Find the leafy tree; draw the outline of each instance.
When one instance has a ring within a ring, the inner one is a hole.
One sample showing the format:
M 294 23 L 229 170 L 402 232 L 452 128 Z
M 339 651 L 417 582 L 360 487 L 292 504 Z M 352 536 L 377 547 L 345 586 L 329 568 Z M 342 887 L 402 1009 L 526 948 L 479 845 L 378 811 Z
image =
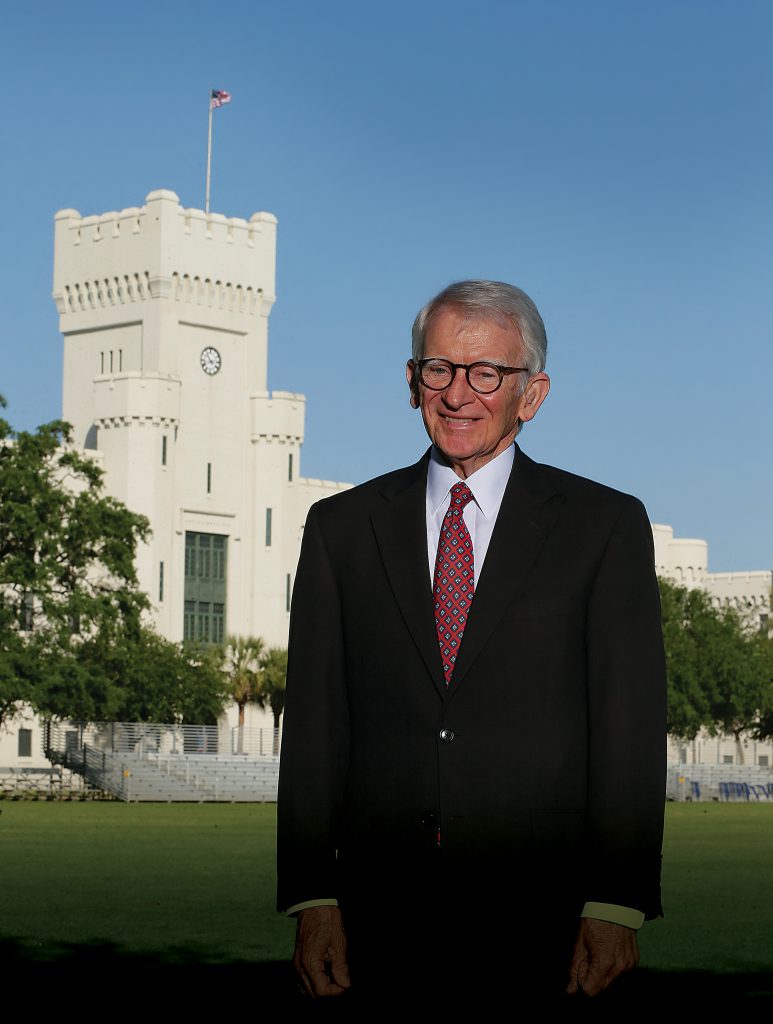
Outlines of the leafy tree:
M 736 610 L 728 607 L 715 608 L 705 591 L 677 586 L 665 580 L 659 580 L 668 678 L 668 731 L 680 737 L 691 740 L 703 726 L 713 735 L 726 734 L 735 736 L 740 762 L 744 761 L 741 734 L 746 732 L 759 733 L 765 716 L 773 701 L 773 661 L 770 642 L 754 628 L 746 623 Z
M 263 708 L 269 706 L 273 714 L 274 722 L 274 754 L 279 754 L 279 736 L 278 732 L 281 718 L 285 705 L 287 665 L 288 652 L 286 648 L 272 647 L 261 658 L 262 678 L 262 686 L 256 702 Z
M 7 606 L 0 597 L 0 725 L 5 720 L 10 720 L 25 703 L 32 703 L 32 683 L 36 678 L 34 657 L 25 643 Z
M 71 446 L 71 427 L 60 420 L 40 427 L 36 432 L 14 432 L 6 421 L 0 418 L 0 720 L 12 716 L 24 702 L 42 714 L 82 721 L 114 720 L 207 723 L 215 722 L 229 699 L 221 664 L 222 652 L 187 650 L 162 638 L 142 620 L 150 601 L 139 589 L 134 562 L 137 543 L 149 536 L 148 522 L 102 491 L 102 471 L 93 460 Z
M 769 706 L 768 710 L 762 713 L 757 724 L 751 733 L 754 739 L 766 739 L 773 738 L 773 707 Z
M 264 650 L 264 640 L 255 636 L 242 636 L 230 635 L 226 641 L 224 664 L 224 671 L 227 681 L 229 697 L 236 703 L 238 710 L 238 753 L 243 752 L 243 734 L 246 704 L 259 701 L 262 684 L 261 656 Z
M 732 735 L 735 740 L 739 763 L 744 763 L 744 750 L 742 735 L 746 733 L 759 738 L 764 728 L 764 723 L 773 709 L 773 660 L 770 643 L 766 636 L 745 626 L 743 619 L 734 609 L 726 609 L 721 618 L 727 637 L 722 661 L 717 670 L 711 709 L 711 722 L 708 727 L 711 734 Z
M 136 544 L 149 536 L 149 522 L 102 492 L 102 471 L 92 459 L 71 446 L 71 427 L 62 420 L 43 425 L 34 432 L 15 432 L 4 419 L 0 419 L 0 716 L 11 717 L 23 702 L 63 715 L 53 697 L 58 693 L 94 711 L 111 707 L 110 681 L 93 660 L 82 659 L 84 645 L 114 642 L 126 628 L 137 630 L 149 599 L 139 590 L 134 563 Z
M 218 653 L 209 648 L 193 649 L 169 642 L 145 624 L 113 637 L 98 634 L 81 644 L 67 674 L 57 679 L 55 689 L 49 682 L 38 698 L 38 708 L 42 711 L 81 721 L 107 720 L 199 724 L 214 724 L 228 702 L 229 697 Z
M 752 734 L 755 739 L 762 739 L 773 738 L 773 695 L 771 695 L 767 705 L 762 711 L 758 722 Z M 767 638 L 767 646 L 768 656 L 773 662 L 773 639 L 768 634 L 768 624 L 767 619 L 761 629 L 761 635 Z M 773 607 L 773 588 L 770 595 L 770 606 Z
M 703 591 L 679 587 L 661 578 L 659 582 L 664 643 L 667 669 L 668 695 L 667 728 L 669 733 L 684 739 L 693 739 L 710 718 L 709 694 L 711 686 L 711 670 L 702 657 L 701 638 L 714 617 L 709 598 Z

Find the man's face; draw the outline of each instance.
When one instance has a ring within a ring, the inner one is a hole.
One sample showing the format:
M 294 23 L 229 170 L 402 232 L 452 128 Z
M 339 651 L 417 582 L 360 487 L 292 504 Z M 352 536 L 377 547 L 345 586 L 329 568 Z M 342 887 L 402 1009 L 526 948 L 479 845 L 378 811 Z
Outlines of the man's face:
M 544 373 L 531 377 L 524 393 L 520 393 L 526 373 L 505 376 L 499 389 L 491 394 L 479 394 L 470 387 L 462 370 L 457 370 L 451 384 L 444 391 L 433 391 L 420 383 L 412 389 L 412 403 L 420 408 L 426 429 L 432 441 L 445 456 L 459 477 L 464 479 L 505 450 L 514 441 L 519 421 L 531 420 L 547 393 L 550 381 Z M 504 325 L 491 319 L 473 317 L 457 307 L 446 306 L 435 315 L 425 336 L 424 358 L 443 358 L 455 364 L 469 364 L 480 360 L 512 367 L 524 365 L 523 347 L 519 331 L 511 324 Z M 409 386 L 413 383 L 414 365 L 411 359 L 406 367 Z

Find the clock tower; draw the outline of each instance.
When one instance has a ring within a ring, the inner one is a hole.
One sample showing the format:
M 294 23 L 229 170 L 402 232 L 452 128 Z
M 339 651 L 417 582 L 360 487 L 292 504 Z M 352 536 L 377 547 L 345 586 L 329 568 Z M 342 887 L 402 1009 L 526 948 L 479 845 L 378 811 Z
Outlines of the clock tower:
M 261 635 L 270 645 L 286 643 L 291 589 L 305 517 L 311 502 L 348 485 L 300 477 L 300 452 L 304 431 L 304 396 L 267 390 L 268 318 L 275 299 L 276 218 L 268 212 L 254 213 L 249 220 L 182 208 L 174 191 L 151 191 L 143 205 L 87 218 L 68 208 L 55 215 L 54 295 L 64 339 L 63 418 L 73 424 L 75 444 L 93 450 L 104 469 L 107 491 L 150 520 L 153 535 L 137 554 L 140 583 L 151 599 L 156 626 L 167 638 L 221 642 L 228 633 Z

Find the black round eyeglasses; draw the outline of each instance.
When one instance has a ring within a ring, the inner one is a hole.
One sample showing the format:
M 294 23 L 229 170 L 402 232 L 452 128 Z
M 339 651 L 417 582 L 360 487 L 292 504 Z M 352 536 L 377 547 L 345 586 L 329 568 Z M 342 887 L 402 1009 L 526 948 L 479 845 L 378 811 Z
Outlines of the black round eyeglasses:
M 419 379 L 424 386 L 432 390 L 439 391 L 446 389 L 452 382 L 458 369 L 464 370 L 467 382 L 474 391 L 481 394 L 490 394 L 499 389 L 505 376 L 515 373 L 529 372 L 528 367 L 511 367 L 485 361 L 477 361 L 470 364 L 455 364 L 448 360 L 439 358 L 428 358 L 416 361 Z

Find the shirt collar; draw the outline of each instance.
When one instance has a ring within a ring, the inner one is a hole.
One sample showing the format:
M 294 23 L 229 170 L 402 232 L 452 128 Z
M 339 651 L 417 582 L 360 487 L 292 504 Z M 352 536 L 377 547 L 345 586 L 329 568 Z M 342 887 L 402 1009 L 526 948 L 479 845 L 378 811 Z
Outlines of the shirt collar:
M 466 479 L 478 508 L 487 519 L 497 514 L 513 465 L 515 454 L 515 446 L 511 444 L 508 448 Z M 427 511 L 434 517 L 445 503 L 452 486 L 461 481 L 453 469 L 446 464 L 438 449 L 433 445 L 431 449 L 427 480 Z

